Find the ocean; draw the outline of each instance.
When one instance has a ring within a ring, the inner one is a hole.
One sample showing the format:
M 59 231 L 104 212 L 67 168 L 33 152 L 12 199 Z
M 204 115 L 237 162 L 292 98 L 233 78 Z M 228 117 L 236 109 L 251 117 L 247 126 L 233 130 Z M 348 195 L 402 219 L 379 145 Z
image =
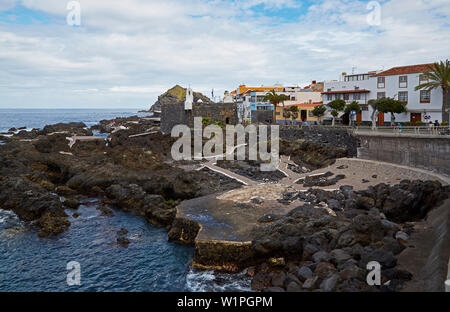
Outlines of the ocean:
M 0 109 L 0 132 L 4 132 L 13 127 L 17 128 L 22 127 L 26 127 L 29 129 L 36 128 L 41 129 L 46 125 L 71 122 L 84 122 L 89 127 L 97 124 L 100 120 L 109 119 L 113 119 L 116 117 L 126 117 L 135 115 L 142 116 L 150 115 L 147 113 L 138 113 L 134 110 L 120 109 L 109 110 L 107 109 Z
M 79 218 L 72 217 L 73 210 L 66 211 L 70 218 L 71 225 L 68 231 L 57 237 L 51 238 L 39 238 L 36 229 L 30 224 L 20 221 L 14 213 L 0 209 L 0 291 L 26 292 L 47 291 L 75 292 L 80 291 L 106 291 L 110 292 L 123 291 L 249 291 L 250 279 L 243 274 L 226 274 L 209 271 L 199 271 L 190 267 L 194 252 L 192 248 L 169 242 L 166 230 L 151 225 L 144 219 L 116 209 L 113 217 L 101 216 L 96 198 L 91 200 L 78 208 Z M 127 110 L 10 110 L 0 109 L 0 133 L 14 127 L 41 128 L 46 125 L 62 122 L 81 121 L 91 126 L 104 119 L 112 119 L 119 116 L 146 115 Z M 67 278 L 71 271 L 67 269 L 67 264 L 74 261 L 80 264 L 80 285 L 68 286 Z M 117 232 L 123 228 L 128 230 L 127 237 L 131 242 L 127 248 L 117 245 Z

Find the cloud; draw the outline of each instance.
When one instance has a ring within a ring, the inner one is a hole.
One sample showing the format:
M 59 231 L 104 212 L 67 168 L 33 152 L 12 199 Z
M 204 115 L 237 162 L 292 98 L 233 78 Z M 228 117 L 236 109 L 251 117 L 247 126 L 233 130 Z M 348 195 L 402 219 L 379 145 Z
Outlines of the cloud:
M 450 2 L 443 0 L 401 0 L 381 1 L 381 24 L 376 27 L 367 24 L 367 1 L 333 0 L 313 1 L 273 0 L 227 1 L 223 0 L 182 0 L 152 1 L 81 0 L 81 27 L 70 27 L 65 24 L 67 2 L 58 0 L 24 0 L 1 2 L 0 11 L 21 4 L 11 11 L 20 18 L 21 9 L 51 16 L 51 24 L 24 25 L 14 21 L 0 22 L 0 91 L 4 96 L 0 103 L 0 107 L 25 106 L 71 106 L 90 100 L 90 107 L 108 107 L 120 105 L 147 108 L 156 100 L 157 95 L 176 84 L 193 86 L 195 90 L 209 94 L 213 87 L 216 94 L 236 88 L 241 83 L 257 85 L 279 83 L 306 85 L 309 81 L 336 79 L 340 73 L 356 66 L 359 72 L 395 66 L 430 62 L 446 58 L 450 47 L 449 33 Z M 301 7 L 299 16 L 283 16 L 287 11 Z M 25 91 L 34 95 L 27 98 L 23 95 Z

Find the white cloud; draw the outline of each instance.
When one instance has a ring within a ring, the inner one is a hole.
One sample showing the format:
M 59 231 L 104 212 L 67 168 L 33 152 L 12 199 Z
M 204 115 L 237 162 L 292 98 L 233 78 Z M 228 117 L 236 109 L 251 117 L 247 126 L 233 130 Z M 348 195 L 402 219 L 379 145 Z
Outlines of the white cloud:
M 309 8 L 303 8 L 305 14 L 289 23 L 277 23 L 276 17 L 256 17 L 250 9 L 261 4 L 267 9 L 296 8 L 301 2 L 291 0 L 209 1 L 203 0 L 131 1 L 105 0 L 81 0 L 81 27 L 75 28 L 65 25 L 66 1 L 54 0 L 21 0 L 22 6 L 50 14 L 54 23 L 47 25 L 23 25 L 0 23 L 0 92 L 7 95 L 0 100 L 0 106 L 7 107 L 20 103 L 26 106 L 39 105 L 73 105 L 79 101 L 92 101 L 91 106 L 109 106 L 108 101 L 114 101 L 115 105 L 132 104 L 144 108 L 152 104 L 158 95 L 175 84 L 191 85 L 197 90 L 209 94 L 213 87 L 217 94 L 234 88 L 241 83 L 260 85 L 278 82 L 304 85 L 313 80 L 336 79 L 341 71 L 349 71 L 354 65 L 361 71 L 401 65 L 430 62 L 446 58 L 450 49 L 449 31 L 450 3 L 444 0 L 400 0 L 382 1 L 381 25 L 373 28 L 366 23 L 366 1 L 332 0 L 319 1 Z M 21 85 L 29 92 L 33 92 L 33 102 L 25 102 L 18 91 Z M 10 8 L 13 1 L 8 1 Z

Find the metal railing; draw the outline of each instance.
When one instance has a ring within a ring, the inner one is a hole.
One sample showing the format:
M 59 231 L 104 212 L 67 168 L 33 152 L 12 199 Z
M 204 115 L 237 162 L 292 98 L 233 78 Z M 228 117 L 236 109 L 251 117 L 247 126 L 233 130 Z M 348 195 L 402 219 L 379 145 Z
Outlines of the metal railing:
M 375 128 L 369 127 L 355 127 L 354 130 L 356 132 L 363 132 L 386 133 L 403 134 L 424 135 L 436 135 L 434 136 L 450 135 L 450 127 L 448 126 L 399 126 L 380 126 Z
M 446 136 L 450 136 L 450 126 L 441 126 L 437 127 L 433 125 L 434 126 L 377 126 L 375 129 L 370 126 L 351 126 L 337 125 L 333 126 L 329 125 L 283 125 L 282 127 L 290 128 L 309 129 L 321 128 L 346 130 L 355 133 L 365 133 L 363 132 L 378 133 L 408 134 L 417 135 L 425 135 Z

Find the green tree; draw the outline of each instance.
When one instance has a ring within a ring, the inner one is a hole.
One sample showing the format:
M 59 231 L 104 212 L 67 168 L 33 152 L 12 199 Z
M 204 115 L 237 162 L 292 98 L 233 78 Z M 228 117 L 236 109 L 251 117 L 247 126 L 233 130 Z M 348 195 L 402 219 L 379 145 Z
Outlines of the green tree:
M 415 89 L 416 91 L 421 89 L 429 91 L 436 89 L 441 88 L 443 93 L 442 112 L 442 122 L 449 122 L 449 117 L 447 103 L 447 96 L 450 89 L 450 61 L 447 59 L 444 63 L 444 61 L 437 62 L 432 65 L 429 65 L 428 67 L 430 71 L 423 74 L 425 78 L 428 82 L 418 85 Z
M 290 113 L 292 121 L 292 125 L 294 123 L 294 119 L 295 120 L 298 118 L 299 114 L 299 110 L 297 106 L 291 106 L 290 109 Z
M 324 115 L 327 109 L 324 105 L 319 105 L 321 106 L 316 106 L 311 112 L 312 114 L 318 118 L 320 124 L 321 120 L 321 119 Z
M 391 115 L 391 122 L 395 124 L 395 114 L 398 114 L 407 112 L 407 103 L 391 98 L 382 98 L 377 100 L 377 103 L 378 111 L 384 113 L 390 113 Z
M 333 117 L 332 122 L 333 127 L 335 124 L 335 119 L 339 116 L 339 112 L 343 111 L 345 108 L 346 103 L 344 100 L 340 99 L 337 99 L 332 101 L 327 105 L 332 111 L 336 111 L 338 113 L 333 115 L 333 112 L 332 115 Z
M 346 106 L 344 112 L 350 116 L 350 114 L 352 111 L 356 111 L 356 113 L 359 113 L 361 110 L 360 106 L 357 101 L 353 101 L 353 102 Z M 352 124 L 352 119 L 353 118 L 349 117 L 349 126 L 353 125 Z
M 272 91 L 266 94 L 263 100 L 264 102 L 268 102 L 274 106 L 273 115 L 273 123 L 276 123 L 276 114 L 277 108 L 279 105 L 280 104 L 285 102 L 283 101 L 286 101 L 290 99 L 289 96 L 282 94 L 277 94 L 274 89 Z

